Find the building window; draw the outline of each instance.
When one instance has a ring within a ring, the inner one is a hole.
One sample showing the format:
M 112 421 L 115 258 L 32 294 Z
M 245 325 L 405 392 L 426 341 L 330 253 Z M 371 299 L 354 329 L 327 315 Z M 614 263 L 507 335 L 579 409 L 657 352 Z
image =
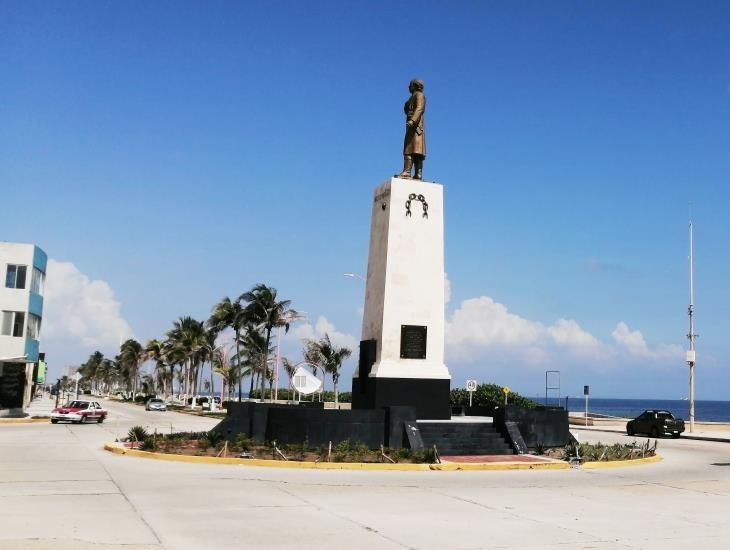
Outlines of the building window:
M 26 284 L 26 278 L 27 266 L 21 265 L 8 264 L 7 267 L 6 278 L 6 282 L 5 284 L 6 288 L 24 289 Z
M 44 292 L 45 275 L 42 271 L 35 267 L 34 267 L 32 271 L 31 284 L 31 291 L 42 296 Z
M 41 323 L 41 317 L 31 313 L 29 313 L 27 327 L 27 336 L 29 339 L 38 340 L 39 338 Z
M 22 337 L 25 318 L 25 312 L 2 311 L 2 316 L 1 335 L 5 336 Z

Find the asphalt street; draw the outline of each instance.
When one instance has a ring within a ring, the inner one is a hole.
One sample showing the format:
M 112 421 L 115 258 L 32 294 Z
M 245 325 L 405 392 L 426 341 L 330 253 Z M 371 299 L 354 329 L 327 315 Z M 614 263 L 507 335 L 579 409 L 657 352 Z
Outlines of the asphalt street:
M 183 464 L 120 456 L 103 451 L 102 446 L 138 423 L 157 431 L 206 430 L 218 421 L 174 412 L 153 413 L 131 405 L 105 402 L 111 414 L 104 425 L 34 424 L 0 425 L 0 549 L 164 548 L 169 549 L 247 548 L 428 549 L 637 549 L 730 548 L 730 443 L 661 439 L 658 447 L 665 460 L 653 464 L 601 470 L 449 472 L 390 472 L 287 470 L 239 466 Z M 580 440 L 631 441 L 622 434 L 580 432 Z

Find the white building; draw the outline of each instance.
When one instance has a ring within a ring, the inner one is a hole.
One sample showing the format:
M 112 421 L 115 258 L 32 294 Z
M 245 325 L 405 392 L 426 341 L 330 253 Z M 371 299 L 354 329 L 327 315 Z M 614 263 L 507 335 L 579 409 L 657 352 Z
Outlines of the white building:
M 0 241 L 0 328 L 0 414 L 24 409 L 30 403 L 34 372 L 39 360 L 40 332 L 42 320 L 44 287 L 47 259 L 45 252 L 35 245 L 4 242 Z

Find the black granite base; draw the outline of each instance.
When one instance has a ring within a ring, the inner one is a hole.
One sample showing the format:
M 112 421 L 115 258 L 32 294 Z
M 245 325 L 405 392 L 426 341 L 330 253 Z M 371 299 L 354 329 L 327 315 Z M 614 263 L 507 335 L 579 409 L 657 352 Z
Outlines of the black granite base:
M 507 423 L 514 422 L 517 426 L 527 447 L 533 448 L 540 444 L 546 447 L 561 447 L 566 445 L 570 439 L 568 412 L 561 408 L 549 408 L 539 407 L 535 409 L 526 409 L 511 405 L 497 407 L 494 411 L 493 416 L 495 428 L 502 433 L 504 437 L 509 439 L 510 435 L 507 428 Z
M 415 407 L 418 420 L 431 419 L 445 420 L 450 418 L 450 380 L 446 379 L 369 378 L 353 378 L 352 393 L 352 409 L 380 409 L 393 406 L 402 406 Z M 361 380 L 366 381 L 362 385 Z
M 386 410 L 335 410 L 303 405 L 293 405 L 247 402 L 240 403 L 230 402 L 227 406 L 227 415 L 213 430 L 220 433 L 229 440 L 234 440 L 240 433 L 258 442 L 275 441 L 281 444 L 300 444 L 306 442 L 313 447 L 339 443 L 345 440 L 361 443 L 375 449 L 384 444 L 386 425 Z

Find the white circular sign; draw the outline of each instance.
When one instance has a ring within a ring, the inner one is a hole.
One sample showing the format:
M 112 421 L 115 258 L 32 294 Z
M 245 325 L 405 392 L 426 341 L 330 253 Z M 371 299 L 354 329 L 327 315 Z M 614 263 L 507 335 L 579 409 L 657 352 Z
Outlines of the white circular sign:
M 477 387 L 477 381 L 472 379 L 466 381 L 466 387 L 467 391 L 472 392 L 476 391 Z

